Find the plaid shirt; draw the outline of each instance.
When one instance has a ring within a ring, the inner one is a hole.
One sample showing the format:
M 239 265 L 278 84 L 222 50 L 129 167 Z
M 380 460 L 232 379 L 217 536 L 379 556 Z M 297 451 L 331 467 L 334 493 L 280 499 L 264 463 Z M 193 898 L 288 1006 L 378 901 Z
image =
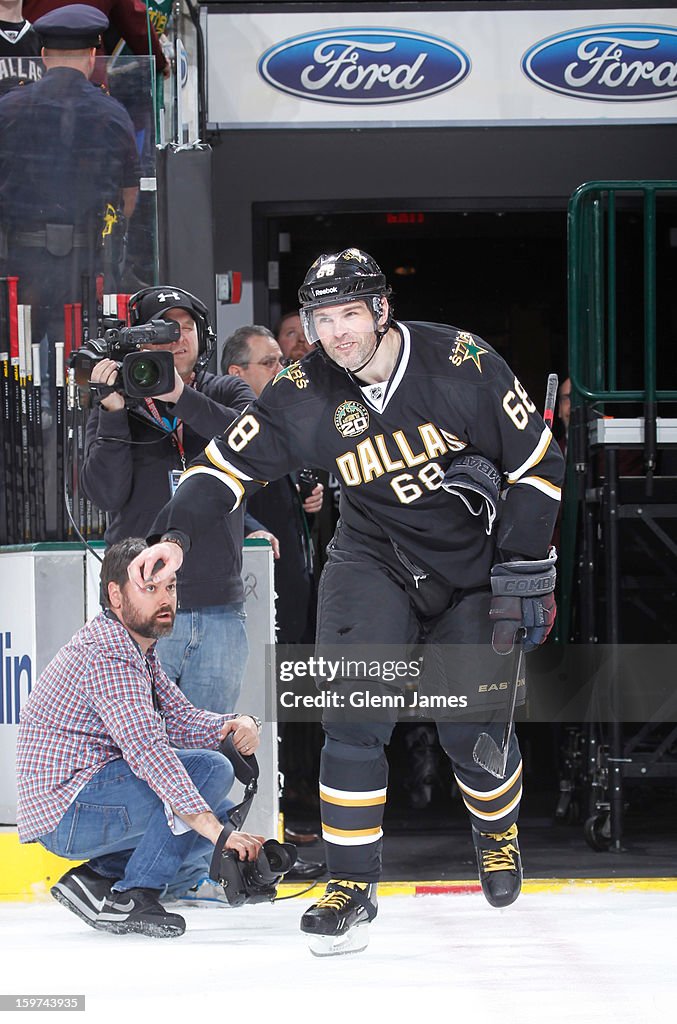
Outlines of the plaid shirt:
M 146 657 L 119 620 L 102 613 L 76 633 L 44 670 L 22 711 L 17 741 L 18 831 L 22 843 L 52 832 L 79 792 L 105 764 L 121 758 L 162 799 L 170 828 L 175 829 L 172 807 L 178 814 L 194 814 L 210 810 L 172 748 L 218 748 L 221 726 L 236 715 L 220 715 L 195 708 L 163 671 L 152 647 Z M 160 710 L 155 709 L 153 697 L 153 681 Z

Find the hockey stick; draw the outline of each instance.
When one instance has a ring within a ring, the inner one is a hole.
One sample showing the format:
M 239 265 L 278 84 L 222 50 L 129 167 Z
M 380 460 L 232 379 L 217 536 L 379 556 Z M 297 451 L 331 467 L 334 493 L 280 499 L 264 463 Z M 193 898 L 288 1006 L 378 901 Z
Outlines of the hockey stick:
M 546 425 L 552 430 L 554 420 L 554 414 L 558 385 L 558 375 L 552 372 L 548 377 L 544 410 L 543 419 Z
M 24 543 L 26 525 L 24 517 L 25 506 L 24 501 L 22 433 L 22 393 L 19 364 L 18 281 L 17 277 L 7 277 L 8 297 L 9 347 L 11 370 L 13 460 L 17 543 Z
M 68 539 L 66 534 L 64 464 L 64 352 L 64 342 L 55 342 L 55 386 L 56 390 L 55 407 L 56 441 L 56 518 L 57 540 L 64 541 Z
M 6 278 L 0 278 L 0 371 L 1 379 L 0 384 L 2 419 L 3 478 L 4 496 L 1 500 L 5 511 L 2 520 L 3 528 L 0 534 L 0 544 L 13 544 L 15 540 L 14 489 L 13 484 L 12 390 L 11 367 L 9 349 L 9 320 Z
M 40 357 L 40 344 L 35 342 L 32 347 L 34 405 L 35 427 L 37 504 L 38 512 L 38 540 L 42 541 L 46 540 L 46 505 L 44 475 L 45 470 L 44 458 L 42 418 L 42 387 Z
M 27 377 L 26 344 L 24 306 L 20 303 L 17 307 L 18 339 L 18 351 L 20 418 L 22 493 L 23 497 L 23 543 L 29 543 L 34 540 L 33 524 L 34 520 L 34 512 L 32 508 L 32 495 L 33 489 L 31 485 L 29 460 L 30 456 L 30 436 L 28 406 Z
M 520 676 L 522 671 L 524 652 L 523 644 L 524 628 L 518 631 L 516 639 L 516 649 L 514 659 L 514 670 L 510 683 L 508 712 L 500 749 L 489 734 L 485 732 L 480 733 L 473 749 L 473 758 L 475 762 L 498 779 L 504 779 L 506 775 L 510 736 L 512 730 Z
M 512 731 L 520 676 L 522 671 L 524 652 L 523 641 L 526 631 L 522 626 L 517 632 L 515 639 L 517 646 L 514 663 L 514 670 L 509 689 L 508 711 L 500 749 L 489 734 L 485 732 L 480 733 L 473 749 L 473 760 L 496 778 L 504 779 L 506 774 L 509 749 L 510 735 Z M 558 375 L 553 373 L 548 376 L 543 419 L 548 428 L 552 428 L 558 385 Z

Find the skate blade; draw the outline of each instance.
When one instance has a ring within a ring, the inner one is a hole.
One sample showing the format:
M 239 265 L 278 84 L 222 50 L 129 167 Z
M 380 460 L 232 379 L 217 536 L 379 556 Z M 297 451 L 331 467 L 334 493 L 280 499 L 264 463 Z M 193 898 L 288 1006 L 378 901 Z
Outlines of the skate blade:
M 334 956 L 360 952 L 367 948 L 369 940 L 368 923 L 354 926 L 344 933 L 339 935 L 326 935 L 305 933 L 308 944 L 309 950 L 313 956 L 320 957 Z

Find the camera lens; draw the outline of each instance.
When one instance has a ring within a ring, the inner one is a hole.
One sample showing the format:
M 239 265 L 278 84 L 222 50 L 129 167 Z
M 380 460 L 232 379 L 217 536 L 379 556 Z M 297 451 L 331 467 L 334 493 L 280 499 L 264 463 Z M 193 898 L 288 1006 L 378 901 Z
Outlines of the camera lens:
M 276 875 L 285 873 L 291 869 L 296 859 L 296 847 L 291 844 L 286 843 L 282 844 L 274 840 L 267 840 L 263 846 L 263 851 L 267 860 L 271 871 Z
M 130 368 L 129 375 L 130 380 L 138 387 L 144 389 L 149 389 L 155 387 L 158 383 L 160 379 L 160 368 L 155 360 L 143 358 L 134 361 Z

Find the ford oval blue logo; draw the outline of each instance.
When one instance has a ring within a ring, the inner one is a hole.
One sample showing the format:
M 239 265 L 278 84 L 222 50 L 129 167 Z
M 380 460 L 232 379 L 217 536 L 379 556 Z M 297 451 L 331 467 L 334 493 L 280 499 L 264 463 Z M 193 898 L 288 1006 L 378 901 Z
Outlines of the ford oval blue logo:
M 585 99 L 623 101 L 662 99 L 677 95 L 677 29 L 668 26 L 638 25 L 610 25 L 581 29 L 545 39 L 531 47 L 522 57 L 522 69 L 531 80 L 546 89 Z
M 447 41 L 420 33 L 386 29 L 338 28 L 287 39 L 268 49 L 258 61 L 258 72 L 274 89 L 310 100 L 343 104 L 382 104 L 420 98 L 447 90 L 460 83 L 470 71 L 470 60 L 462 50 Z

